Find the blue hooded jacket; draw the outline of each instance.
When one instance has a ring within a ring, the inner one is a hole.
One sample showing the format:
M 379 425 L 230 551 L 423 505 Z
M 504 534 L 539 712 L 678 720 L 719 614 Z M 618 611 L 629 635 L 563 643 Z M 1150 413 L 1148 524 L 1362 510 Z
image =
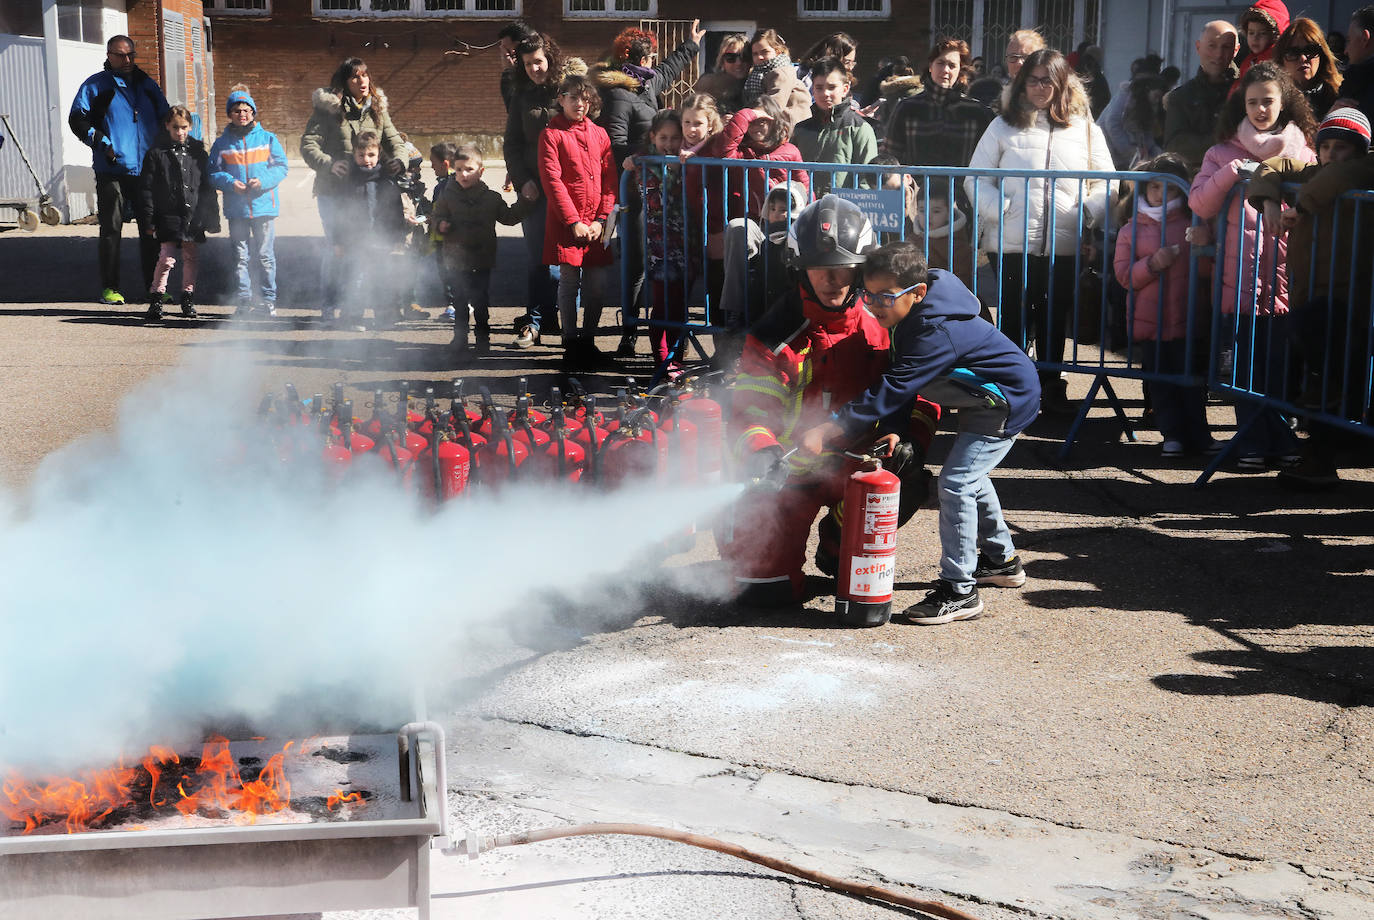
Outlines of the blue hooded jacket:
M 887 420 L 885 427 L 899 430 L 910 413 L 910 405 L 918 394 L 961 412 L 961 429 L 1012 437 L 1033 422 L 1039 412 L 1040 388 L 1034 363 L 1007 337 L 980 316 L 980 302 L 956 276 L 944 270 L 930 270 L 927 294 L 891 332 L 893 358 L 888 370 L 868 391 L 839 410 L 835 421 L 854 438 L 877 422 Z
M 107 63 L 104 70 L 88 78 L 79 88 L 69 113 L 69 126 L 75 135 L 93 151 L 93 170 L 97 175 L 138 176 L 146 156 L 162 129 L 169 105 L 157 82 L 136 66 L 128 76 L 112 71 Z M 106 149 L 114 151 L 115 157 L 113 163 L 106 154 Z
M 287 175 L 288 165 L 284 150 L 277 137 L 255 120 L 245 133 L 230 125 L 215 142 L 210 151 L 211 179 L 215 187 L 222 191 L 224 216 L 229 219 L 278 217 L 280 204 L 277 188 Z M 234 190 L 235 181 L 247 182 L 256 177 L 261 185 L 261 189 L 239 192 Z

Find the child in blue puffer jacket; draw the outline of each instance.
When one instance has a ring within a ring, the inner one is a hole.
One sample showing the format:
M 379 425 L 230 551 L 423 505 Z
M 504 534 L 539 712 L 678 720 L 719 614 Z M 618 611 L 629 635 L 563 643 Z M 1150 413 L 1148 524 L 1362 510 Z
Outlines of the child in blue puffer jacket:
M 288 166 L 283 147 L 277 137 L 258 122 L 255 102 L 243 84 L 233 86 L 226 101 L 229 124 L 212 147 L 209 157 L 212 183 L 223 193 L 223 211 L 227 220 L 235 257 L 238 305 L 235 316 L 245 316 L 254 310 L 251 264 L 256 262 L 260 269 L 261 310 L 268 318 L 276 315 L 275 219 L 279 214 L 278 185 L 286 178 Z

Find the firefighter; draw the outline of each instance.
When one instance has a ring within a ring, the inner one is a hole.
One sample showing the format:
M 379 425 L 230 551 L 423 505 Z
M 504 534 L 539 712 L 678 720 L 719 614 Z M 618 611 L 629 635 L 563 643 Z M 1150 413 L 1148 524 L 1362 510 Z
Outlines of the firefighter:
M 881 439 L 892 454 L 884 464 L 903 480 L 901 524 L 905 522 L 926 498 L 929 477 L 922 464 L 938 419 L 939 407 L 918 398 L 912 409 L 908 431 L 866 430 L 849 441 L 833 442 L 819 455 L 790 454 L 800 434 L 831 418 L 832 413 L 876 383 L 889 365 L 889 334 L 858 301 L 858 269 L 877 240 L 868 220 L 854 203 L 829 194 L 805 208 L 793 222 L 788 235 L 788 257 L 796 282 L 747 333 L 734 387 L 730 422 L 734 463 L 750 486 L 719 534 L 722 556 L 730 564 L 739 589 L 738 604 L 773 608 L 803 601 L 805 549 L 812 524 L 821 508 L 830 509 L 821 523 L 816 565 L 827 576 L 836 574 L 844 484 L 855 467 L 842 456 L 846 449 L 865 452 Z

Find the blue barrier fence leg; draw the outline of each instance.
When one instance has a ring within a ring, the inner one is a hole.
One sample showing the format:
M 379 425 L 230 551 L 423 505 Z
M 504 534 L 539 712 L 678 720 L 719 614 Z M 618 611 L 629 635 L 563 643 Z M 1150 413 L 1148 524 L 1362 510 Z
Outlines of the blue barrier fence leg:
M 1217 470 L 1232 457 L 1243 441 L 1243 437 L 1255 424 L 1263 422 L 1263 415 L 1258 415 L 1243 426 L 1238 428 L 1234 436 L 1228 441 L 1224 447 L 1207 465 L 1194 483 L 1194 488 L 1200 488 L 1204 487 Z
M 1104 392 L 1127 441 L 1134 443 L 1137 439 L 1133 428 L 1123 406 L 1112 385 L 1110 378 L 1105 374 L 1097 374 L 1090 388 L 1058 454 L 1060 460 L 1067 459 L 1076 440 L 1080 429 L 1092 407 L 1099 390 Z

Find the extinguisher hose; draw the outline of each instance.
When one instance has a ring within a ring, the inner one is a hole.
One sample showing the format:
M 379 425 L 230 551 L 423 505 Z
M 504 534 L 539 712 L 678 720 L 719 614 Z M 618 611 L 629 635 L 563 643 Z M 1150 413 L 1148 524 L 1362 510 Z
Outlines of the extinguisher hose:
M 974 916 L 937 901 L 918 898 L 873 885 L 853 881 L 807 868 L 750 850 L 737 844 L 706 836 L 652 825 L 619 823 L 593 823 L 573 826 L 554 827 L 491 837 L 469 837 L 468 842 L 460 847 L 472 858 L 487 850 L 577 836 L 606 835 L 623 835 L 652 837 L 669 840 L 732 856 L 848 894 L 913 909 L 944 920 L 978 920 Z

